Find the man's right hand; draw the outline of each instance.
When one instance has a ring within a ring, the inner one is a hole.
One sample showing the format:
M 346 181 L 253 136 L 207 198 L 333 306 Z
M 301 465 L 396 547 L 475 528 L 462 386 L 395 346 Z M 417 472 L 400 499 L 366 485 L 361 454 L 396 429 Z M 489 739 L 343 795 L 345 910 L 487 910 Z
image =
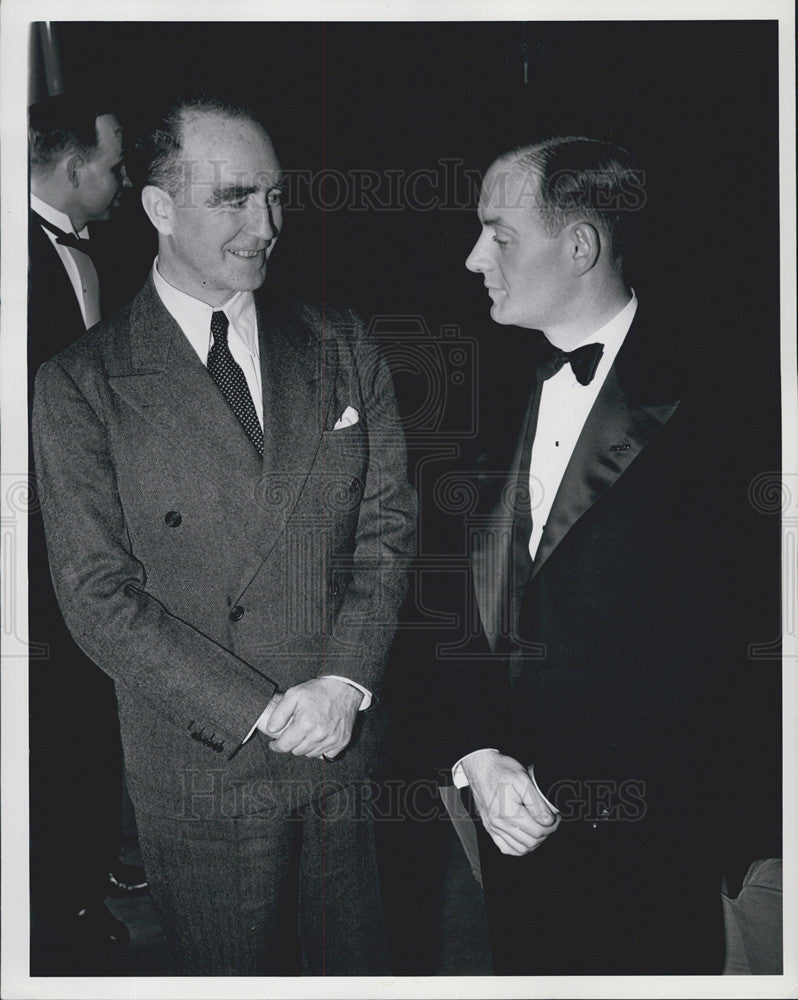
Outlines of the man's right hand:
M 461 764 L 467 778 L 483 825 L 501 852 L 509 855 L 522 856 L 534 850 L 559 826 L 560 818 L 545 802 L 523 765 L 514 759 L 491 750 L 485 750 L 469 755 Z
M 267 728 L 274 710 L 278 707 L 283 697 L 283 693 L 275 693 L 267 705 L 266 708 L 258 720 L 255 728 L 265 735 L 274 738 L 275 733 L 269 733 Z

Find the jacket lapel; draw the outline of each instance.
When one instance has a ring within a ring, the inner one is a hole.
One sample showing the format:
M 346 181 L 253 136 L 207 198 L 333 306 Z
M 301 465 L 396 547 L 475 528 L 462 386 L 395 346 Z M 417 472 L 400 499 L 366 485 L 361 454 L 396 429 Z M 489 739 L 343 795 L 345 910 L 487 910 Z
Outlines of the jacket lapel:
M 667 377 L 667 359 L 656 356 L 666 342 L 664 334 L 645 340 L 641 337 L 639 321 L 637 317 L 602 387 L 581 433 L 554 500 L 533 565 L 532 578 L 537 575 L 573 525 L 624 473 L 661 430 L 676 411 L 679 401 Z
M 537 405 L 537 392 L 532 392 L 527 403 L 513 455 L 509 463 L 497 462 L 498 467 L 509 467 L 509 473 L 497 474 L 493 477 L 493 489 L 486 516 L 470 518 L 472 525 L 469 543 L 472 554 L 472 575 L 481 624 L 492 650 L 496 651 L 500 638 L 509 636 L 512 622 L 513 566 L 514 536 L 517 526 L 514 509 L 513 488 L 518 478 L 524 447 L 525 430 L 530 419 L 536 419 Z
M 265 559 L 276 543 L 295 507 L 320 447 L 332 399 L 338 363 L 338 355 L 334 339 L 324 340 L 322 333 L 302 316 L 298 305 L 287 303 L 267 307 L 258 302 L 258 321 L 264 405 L 264 450 L 262 476 L 257 497 L 262 524 L 259 558 Z
M 668 343 L 666 328 L 646 340 L 641 335 L 640 322 L 637 317 L 587 419 L 557 493 L 531 570 L 534 578 L 578 519 L 619 479 L 675 413 L 680 402 L 668 378 L 667 360 L 655 354 Z M 490 646 L 495 652 L 501 638 L 509 635 L 512 622 L 513 568 L 513 535 L 516 525 L 511 503 L 502 491 L 515 482 L 520 468 L 526 424 L 535 410 L 536 394 L 531 393 L 511 462 L 497 462 L 497 467 L 509 468 L 509 475 L 495 477 L 500 495 L 494 497 L 487 516 L 474 516 L 471 541 L 473 581 L 481 623 Z
M 114 391 L 139 412 L 143 419 L 171 438 L 176 454 L 181 454 L 194 465 L 200 464 L 225 471 L 232 468 L 249 476 L 259 477 L 262 469 L 261 460 L 246 434 L 176 322 L 162 304 L 150 279 L 131 304 L 129 325 L 130 333 L 129 346 L 121 344 L 108 363 L 109 380 Z
M 250 514 L 238 532 L 250 555 L 241 576 L 239 593 L 244 590 L 276 543 L 296 505 L 319 448 L 332 401 L 339 356 L 334 337 L 325 342 L 313 316 L 305 317 L 297 304 L 283 303 L 263 307 L 256 297 L 264 413 L 264 454 L 261 460 L 238 421 L 180 329 L 161 302 L 150 279 L 130 306 L 130 339 L 113 345 L 107 360 L 109 380 L 114 391 L 138 412 L 144 420 L 171 439 L 175 453 L 191 463 L 198 479 L 225 484 Z
M 532 573 L 533 579 L 573 525 L 619 478 L 671 417 L 678 406 L 678 401 L 631 408 L 626 405 L 615 371 L 611 370 L 582 431 L 557 493 L 534 561 Z

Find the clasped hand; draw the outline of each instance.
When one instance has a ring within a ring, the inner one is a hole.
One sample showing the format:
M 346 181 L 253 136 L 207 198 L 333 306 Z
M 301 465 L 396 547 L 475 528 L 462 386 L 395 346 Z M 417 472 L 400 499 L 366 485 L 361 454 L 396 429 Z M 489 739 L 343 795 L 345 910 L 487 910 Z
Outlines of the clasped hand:
M 476 806 L 484 827 L 503 854 L 521 856 L 533 851 L 558 828 L 561 817 L 549 807 L 532 780 L 526 768 L 515 759 L 486 749 L 463 760 L 463 769 L 468 780 Z
M 325 756 L 331 758 L 341 752 L 349 743 L 357 713 L 363 697 L 361 691 L 338 679 L 321 677 L 295 685 L 283 693 L 274 695 L 258 723 L 258 730 L 273 739 L 269 746 L 276 752 L 313 757 Z

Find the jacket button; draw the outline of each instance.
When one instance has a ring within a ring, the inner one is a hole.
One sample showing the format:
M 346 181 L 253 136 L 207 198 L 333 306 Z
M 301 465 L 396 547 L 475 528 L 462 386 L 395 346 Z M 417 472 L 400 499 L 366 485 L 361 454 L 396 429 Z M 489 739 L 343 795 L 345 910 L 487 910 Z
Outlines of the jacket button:
M 240 621 L 244 617 L 245 609 L 239 605 L 233 607 L 229 613 L 229 617 L 231 621 L 236 622 Z
M 182 522 L 182 517 L 180 513 L 176 511 L 168 511 L 164 519 L 167 525 L 174 528 L 178 527 Z

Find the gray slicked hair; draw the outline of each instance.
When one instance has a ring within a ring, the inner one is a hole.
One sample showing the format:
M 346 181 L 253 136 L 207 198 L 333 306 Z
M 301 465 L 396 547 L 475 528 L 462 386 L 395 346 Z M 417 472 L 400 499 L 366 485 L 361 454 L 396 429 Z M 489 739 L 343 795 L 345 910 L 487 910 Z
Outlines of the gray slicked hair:
M 173 197 L 177 197 L 186 190 L 191 180 L 191 165 L 183 157 L 184 130 L 187 123 L 197 116 L 214 115 L 249 121 L 261 126 L 257 115 L 248 106 L 202 93 L 196 93 L 174 101 L 159 114 L 152 128 L 137 138 L 128 165 L 128 173 L 134 185 L 140 188 L 151 184 L 166 191 Z

